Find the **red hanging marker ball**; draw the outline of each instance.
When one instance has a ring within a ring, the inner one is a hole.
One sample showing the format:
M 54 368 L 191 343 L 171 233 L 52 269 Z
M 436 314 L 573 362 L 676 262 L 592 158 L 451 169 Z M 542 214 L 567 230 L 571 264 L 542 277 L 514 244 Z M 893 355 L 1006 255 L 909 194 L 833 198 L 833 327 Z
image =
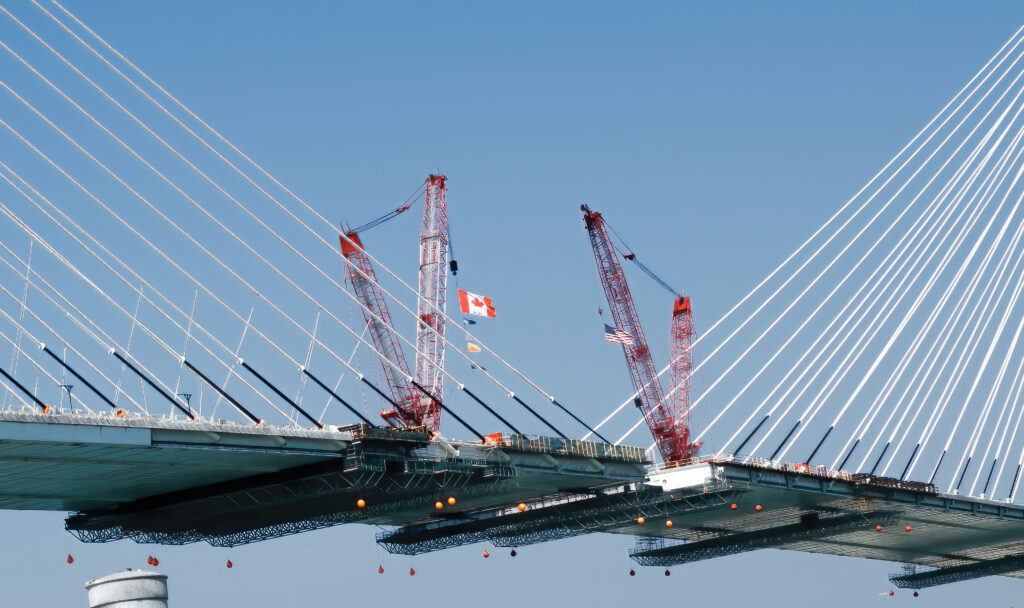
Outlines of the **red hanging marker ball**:
M 876 525 L 875 529 L 877 530 L 875 531 L 882 531 L 883 527 L 880 525 Z
M 410 568 L 409 573 L 410 576 L 414 576 L 415 574 L 415 570 L 412 568 Z
M 641 516 L 637 518 L 637 524 L 642 525 L 646 522 L 645 518 Z
M 631 569 L 629 572 L 629 574 L 631 577 L 636 575 L 636 573 L 634 569 Z
M 519 511 L 525 511 L 526 509 L 527 508 L 525 503 L 519 503 L 517 508 L 518 508 Z
M 231 560 L 227 560 L 226 565 L 227 568 L 233 568 L 233 564 Z
M 905 531 L 910 532 L 912 531 L 912 527 L 910 525 L 906 525 L 905 527 Z
M 894 591 L 892 590 L 890 590 L 888 594 L 889 596 L 893 596 L 894 595 Z
M 671 573 L 670 572 L 667 568 L 664 573 L 667 578 L 668 575 L 669 577 Z
M 733 510 L 737 510 L 738 509 L 738 505 L 736 503 L 732 503 L 731 505 L 731 509 Z
M 755 511 L 759 512 L 762 510 L 762 506 L 760 505 L 756 505 L 755 507 Z
M 484 558 L 488 558 L 490 555 L 489 551 L 485 550 L 482 554 L 482 555 Z
M 510 553 L 511 557 L 516 557 L 517 555 L 517 553 L 515 549 L 512 549 Z
M 70 554 L 68 554 L 66 560 L 67 564 L 71 564 L 74 563 L 74 559 L 72 555 Z
M 452 496 L 447 499 L 447 503 L 452 506 L 454 506 L 456 503 L 456 498 Z
M 152 564 L 154 567 L 159 566 L 159 561 L 158 559 L 154 557 L 153 560 Z
M 913 593 L 913 597 L 918 597 L 919 595 L 918 591 L 914 591 Z
M 147 564 L 152 565 L 153 565 L 154 558 L 152 556 L 148 556 L 147 559 Z
M 667 520 L 665 523 L 666 527 L 671 527 L 673 526 L 673 522 L 671 520 Z
M 435 509 L 439 510 L 443 509 L 444 504 L 440 501 L 436 501 L 434 505 L 435 507 Z
M 382 565 L 380 565 L 377 570 L 378 574 L 383 574 L 384 572 Z
M 358 508 L 365 508 L 366 504 L 366 500 L 361 498 L 357 500 L 356 504 Z

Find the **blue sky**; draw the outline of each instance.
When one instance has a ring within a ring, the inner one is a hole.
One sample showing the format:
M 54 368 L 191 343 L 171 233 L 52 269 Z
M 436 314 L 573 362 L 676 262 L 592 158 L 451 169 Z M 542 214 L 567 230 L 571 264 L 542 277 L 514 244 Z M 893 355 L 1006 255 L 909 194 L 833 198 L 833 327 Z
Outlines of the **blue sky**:
M 578 209 L 582 201 L 603 212 L 655 270 L 692 296 L 698 329 L 717 319 L 874 174 L 1019 26 L 1024 12 L 1016 3 L 814 3 L 648 4 L 630 8 L 614 3 L 428 4 L 208 2 L 70 2 L 69 8 L 332 220 L 360 223 L 394 207 L 435 169 L 448 174 L 451 230 L 466 289 L 494 297 L 500 319 L 479 329 L 484 339 L 588 420 L 599 419 L 630 392 L 619 349 L 603 342 L 593 265 Z M 320 605 L 400 601 L 427 605 L 555 603 L 674 602 L 859 606 L 882 599 L 893 564 L 778 552 L 761 552 L 677 568 L 668 580 L 656 569 L 628 578 L 630 538 L 594 536 L 521 549 L 514 561 L 503 550 L 482 561 L 479 546 L 411 560 L 386 556 L 373 543 L 374 528 L 353 525 L 226 551 L 207 547 L 153 548 L 123 542 L 108 546 L 81 546 L 62 530 L 62 514 L 0 513 L 7 550 L 0 553 L 7 604 L 84 605 L 83 581 L 125 566 L 144 567 L 146 554 L 158 554 L 171 579 L 172 605 Z M 414 279 L 415 211 L 370 233 L 363 242 L 392 268 Z M 659 363 L 665 359 L 671 301 L 656 285 L 632 273 L 632 285 Z M 994 606 L 1020 598 L 1020 582 L 993 578 L 924 594 L 931 605 L 961 605 L 982 595 Z M 31 6 L 19 2 L 10 10 L 31 16 Z M 70 569 L 62 561 L 69 551 L 78 559 Z

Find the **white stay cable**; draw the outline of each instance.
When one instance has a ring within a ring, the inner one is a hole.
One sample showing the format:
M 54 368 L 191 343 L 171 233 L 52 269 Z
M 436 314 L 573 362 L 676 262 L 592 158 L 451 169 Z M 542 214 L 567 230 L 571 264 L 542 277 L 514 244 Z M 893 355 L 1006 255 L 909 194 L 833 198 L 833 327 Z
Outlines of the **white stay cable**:
M 336 358 L 340 362 L 344 363 L 344 359 L 312 334 L 297 321 L 198 242 L 186 231 L 170 219 L 120 177 L 33 107 L 28 106 L 49 125 L 110 175 L 123 187 L 144 203 L 152 210 L 250 290 L 254 294 Z M 216 299 L 226 306 L 220 298 L 173 260 L 163 251 L 138 231 L 129 223 L 94 195 L 5 121 L 0 118 L 0 125 L 6 128 L 94 201 L 154 251 L 212 297 Z M 396 364 L 385 357 L 370 343 L 362 339 L 359 333 L 347 325 L 329 311 L 324 311 L 337 321 L 339 325 L 364 344 L 382 360 L 404 374 Z M 306 293 L 299 287 L 284 273 L 278 269 L 278 273 L 301 292 Z M 445 372 L 461 389 L 463 385 L 456 378 Z M 492 378 L 507 394 L 514 393 Z M 0 85 L 16 96 L 18 96 L 1 81 Z M 396 332 L 397 336 L 407 343 L 412 343 Z M 351 298 L 356 297 L 346 291 L 342 291 Z M 227 370 L 232 367 L 225 364 Z M 248 383 L 243 377 L 243 382 Z
M 1011 398 L 1016 388 L 1019 395 L 1022 377 L 1024 379 L 1024 357 L 1021 357 L 1013 378 L 1009 385 L 999 416 L 995 423 L 984 453 L 981 458 L 968 494 L 973 496 L 991 449 L 995 441 L 998 429 L 1002 428 L 999 445 L 989 472 L 989 481 L 1002 451 L 1002 443 L 1006 436 L 1017 402 L 1014 400 L 1014 408 L 1010 408 Z M 1004 418 L 1009 410 L 1009 415 L 1006 419 L 1006 424 L 1002 424 Z M 987 491 L 987 486 L 983 491 Z
M 963 349 L 959 344 L 965 333 L 967 327 L 971 325 L 986 294 L 991 294 L 1001 280 L 1010 260 L 1010 255 L 1016 248 L 1022 232 L 1019 228 L 1009 246 L 986 285 L 982 290 L 981 297 L 975 298 L 975 293 L 981 282 L 981 273 L 975 273 L 965 292 L 959 296 L 953 314 L 948 317 L 940 333 L 943 337 L 941 342 L 934 342 L 906 388 L 901 395 L 893 411 L 899 410 L 905 401 L 907 406 L 887 439 L 887 444 L 892 444 L 901 428 L 903 432 L 881 474 L 885 476 L 908 435 L 915 426 L 918 418 L 929 396 L 940 376 L 932 376 L 941 355 L 945 352 L 945 357 L 939 369 L 944 369 L 951 358 L 954 351 Z M 987 267 L 998 243 L 993 243 L 980 266 Z M 933 378 L 930 388 L 924 397 L 919 401 L 919 397 L 929 378 Z M 961 322 L 969 302 L 974 302 L 974 307 L 962 324 Z M 905 425 L 906 417 L 913 408 L 914 402 L 918 405 L 909 423 Z M 962 328 L 951 346 L 949 343 L 957 326 Z M 916 388 L 908 401 L 907 394 L 916 384 Z M 921 373 L 925 362 L 929 367 Z M 878 438 L 883 434 L 886 427 L 878 434 Z M 875 448 L 873 444 L 869 452 Z
M 953 182 L 949 182 L 932 200 L 910 228 L 893 247 L 853 295 L 784 376 L 765 397 L 754 411 L 726 443 L 723 449 L 734 441 L 752 419 L 783 386 L 789 387 L 765 416 L 766 421 L 783 404 L 790 393 L 798 387 L 804 387 L 783 414 L 782 419 L 812 384 L 827 365 L 841 350 L 843 346 L 873 307 L 881 301 L 876 298 L 875 293 L 887 293 L 891 284 L 900 276 L 907 264 L 914 260 L 910 273 L 921 259 L 915 255 L 929 240 L 929 235 L 936 234 L 947 224 L 957 206 L 957 200 L 948 198 L 944 195 Z M 840 337 L 852 322 L 853 325 L 812 378 L 805 383 L 803 378 L 816 367 L 818 361 Z M 815 351 L 818 343 L 828 335 L 828 342 L 819 350 Z M 789 383 L 789 378 L 798 369 L 802 370 L 798 378 Z M 813 352 L 817 353 L 807 365 L 803 365 L 804 360 Z M 934 224 L 928 224 L 940 209 L 942 210 Z M 954 226 L 967 210 L 967 206 L 954 222 Z M 841 325 L 833 331 L 833 326 L 841 320 Z M 942 206 L 943 201 L 949 201 L 946 206 Z M 847 312 L 852 305 L 853 311 Z
M 956 422 L 951 432 L 937 464 L 931 475 L 931 479 L 933 479 L 950 444 L 973 394 L 977 387 L 981 376 L 986 368 L 989 360 L 994 349 L 995 340 L 993 340 L 984 358 L 980 369 L 964 401 Z M 1000 231 L 1000 235 L 995 238 L 1000 241 L 1003 234 L 1016 214 L 1024 197 L 1022 193 L 1022 197 L 1018 197 L 1017 201 L 1009 214 Z M 1005 202 L 1016 185 L 1024 171 L 1024 165 L 1022 165 L 1016 174 L 1014 179 L 1000 204 L 1000 208 Z M 941 417 L 941 413 L 944 409 L 949 400 L 949 393 L 943 393 L 947 395 L 938 411 L 938 416 Z M 922 449 L 931 438 L 931 433 L 936 428 L 933 426 L 931 430 L 921 443 Z M 1003 319 L 1000 324 L 997 333 L 1005 326 L 1006 316 L 1004 313 Z M 978 239 L 979 245 L 984 236 L 984 232 Z M 989 227 L 996 216 L 994 214 L 992 219 L 989 223 Z M 938 418 L 935 419 L 937 424 Z M 1007 310 L 1011 310 L 1008 306 Z
M 1024 416 L 1024 402 L 1020 401 L 1021 392 L 1024 387 L 1024 375 L 1023 373 L 1015 391 L 1012 396 L 1008 394 L 1007 399 L 1011 400 L 1015 407 L 1020 406 L 1017 410 L 1017 416 L 1008 440 L 1004 445 L 1006 438 L 1005 428 L 1003 435 L 1000 440 L 999 448 L 996 453 L 995 458 L 997 460 L 1009 454 L 1011 447 L 1015 444 L 1021 421 Z M 991 486 L 993 490 L 990 496 L 994 495 L 1006 466 L 1010 461 L 1004 458 L 1003 465 L 999 468 L 995 479 Z
M 902 477 L 911 476 L 921 457 L 921 448 L 925 447 L 936 429 L 954 392 L 953 388 L 959 384 L 996 313 L 998 304 L 1002 299 L 1010 285 L 1012 276 L 1007 276 L 1007 282 L 1002 284 L 1004 273 L 1008 267 L 1004 267 L 998 274 L 990 279 L 981 299 L 976 302 L 967 322 L 962 328 L 947 356 L 923 397 L 919 408 L 930 402 L 930 397 L 940 379 L 946 378 L 945 384 L 939 393 L 938 406 L 933 408 L 917 441 L 914 452 L 905 469 Z M 960 353 L 950 373 L 944 373 L 945 369 L 954 352 Z M 898 445 L 897 452 L 910 431 L 911 425 L 905 432 Z M 1018 266 L 1024 258 L 1023 250 L 1014 263 L 1014 267 Z M 969 332 L 968 328 L 980 306 L 980 312 Z M 963 336 L 968 336 L 967 344 L 961 347 L 960 342 Z M 895 452 L 886 467 L 890 466 L 895 456 Z
M 47 250 L 53 258 L 62 264 L 76 276 L 92 288 L 118 311 L 131 320 L 134 316 L 97 284 L 89 278 L 74 264 L 60 253 L 47 241 L 34 231 L 1 202 L 0 211 L 24 232 Z M 157 334 L 144 323 L 136 319 L 137 325 L 159 345 L 165 349 L 179 363 L 183 361 L 183 356 L 176 352 L 174 348 L 161 339 Z M 287 414 L 236 371 L 232 370 L 237 378 L 252 391 L 274 409 L 287 418 Z M 231 369 L 230 365 L 226 363 L 210 350 L 204 347 L 205 351 L 216 361 L 227 369 Z
M 984 99 L 984 96 L 972 109 L 946 137 L 942 142 L 914 172 L 908 180 L 899 189 L 886 203 L 884 207 L 869 221 L 868 226 L 873 222 L 886 207 L 893 202 L 923 169 L 927 164 L 935 156 L 957 131 L 963 125 L 973 112 L 981 103 Z M 956 156 L 963 147 L 970 139 L 984 121 L 993 110 L 994 109 L 989 109 L 979 123 L 972 129 L 968 135 L 956 148 L 950 155 L 947 159 L 936 172 L 928 181 L 918 194 L 908 205 L 906 209 L 900 214 L 900 218 L 902 218 L 903 214 L 925 193 L 930 186 L 933 181 L 943 172 L 948 165 Z M 986 136 L 985 140 L 975 148 L 975 152 L 962 167 L 966 167 L 968 163 L 970 163 L 976 155 L 977 151 L 981 149 L 981 148 L 991 135 L 991 131 L 988 136 Z M 755 451 L 760 448 L 764 441 L 771 434 L 781 421 L 781 418 L 780 418 L 765 437 L 758 444 L 756 448 L 755 446 Z M 963 168 L 947 183 L 947 187 L 958 179 L 964 169 Z M 848 249 L 859 235 L 868 227 L 866 225 L 861 231 L 847 246 Z M 772 328 L 770 327 L 757 339 L 759 340 L 764 337 L 764 335 Z M 833 258 L 833 264 L 846 250 L 845 248 L 834 260 Z M 706 390 L 705 389 L 703 396 L 707 394 L 714 385 L 713 385 Z M 721 380 L 724 376 L 727 373 L 731 370 L 731 366 L 729 371 L 728 370 L 720 376 L 719 380 Z M 638 428 L 639 424 L 637 424 L 628 432 L 631 432 L 637 428 Z M 697 405 L 697 401 L 695 401 L 690 408 L 691 410 Z M 1000 101 L 1006 94 L 1005 90 L 1004 92 L 999 98 Z M 989 90 L 985 95 L 986 98 L 993 90 Z M 792 405 L 792 404 L 787 408 L 786 412 L 787 414 Z M 669 394 L 670 394 L 679 387 L 675 387 Z M 788 309 L 782 313 L 784 316 L 789 309 Z M 813 407 L 814 402 L 812 400 L 811 406 L 808 407 Z M 1002 75 L 999 80 L 996 84 L 1002 80 Z M 800 433 L 802 433 L 804 429 L 800 429 Z M 816 280 L 821 277 L 820 273 Z M 1019 73 L 1017 78 L 1021 78 Z M 997 107 L 994 104 L 992 107 L 993 108 Z M 824 270 L 828 271 L 828 267 Z M 802 293 L 798 298 L 802 297 Z M 749 352 L 749 347 L 746 352 Z M 896 221 L 900 220 L 898 217 Z M 1021 58 L 1018 56 L 1018 60 Z M 815 410 L 815 414 L 818 412 Z M 822 274 L 825 272 L 823 270 Z M 1016 82 L 1016 79 L 1013 81 Z M 998 101 L 995 103 L 998 104 Z M 778 319 L 775 321 L 778 322 Z M 782 416 L 785 417 L 785 414 Z M 733 365 L 735 366 L 735 362 Z
M 2 242 L 0 242 L 0 248 L 19 263 L 25 269 L 24 273 L 18 269 L 4 257 L 0 255 L 0 261 L 25 281 L 26 285 L 34 289 L 55 307 L 63 313 L 69 320 L 105 350 L 113 349 L 127 357 L 132 359 L 134 364 L 166 392 L 173 395 L 178 399 L 172 389 L 165 384 L 140 361 L 131 354 L 130 342 L 127 348 L 123 347 L 92 320 L 89 316 L 84 314 L 79 308 L 43 277 L 31 269 L 29 265 Z M 43 284 L 47 290 L 43 289 L 30 277 L 34 274 Z M 60 298 L 60 303 L 54 297 Z
M 61 340 L 66 347 L 106 382 L 115 388 L 115 393 L 120 393 L 142 412 L 148 415 L 148 411 L 139 404 L 128 394 L 123 391 L 119 385 L 113 381 L 98 368 L 86 357 L 71 344 Z M 9 315 L 6 311 L 0 309 L 0 313 L 33 341 L 40 348 L 44 347 L 44 342 L 30 332 L 22 322 Z M 23 309 L 38 323 L 54 336 L 60 339 L 60 335 L 30 308 Z M 18 297 L 0 283 L 0 290 L 17 303 Z
M 339 248 L 331 244 L 253 180 L 244 172 L 231 162 L 163 106 L 154 99 L 133 81 L 114 66 L 104 57 L 73 32 L 62 22 L 33 0 L 34 4 L 38 7 L 83 45 L 100 59 L 177 123 L 261 192 L 294 220 L 325 245 L 332 253 L 338 257 L 355 272 L 381 289 L 384 294 L 396 303 L 419 323 L 419 313 L 411 309 L 389 291 L 374 278 L 368 275 L 340 252 Z M 294 198 L 326 224 L 334 232 L 350 244 L 355 244 L 347 235 L 340 231 L 318 213 L 307 203 L 285 187 L 251 159 L 239 150 L 166 91 L 125 58 L 80 21 L 62 7 L 59 7 L 80 25 L 143 76 L 213 133 L 286 192 Z M 548 393 L 477 338 L 456 320 L 447 315 L 445 310 L 432 302 L 428 304 L 446 319 L 450 321 L 472 341 L 479 345 L 503 365 L 552 402 L 556 401 L 555 397 Z M 418 295 L 418 291 L 403 280 L 368 252 L 363 249 L 363 253 L 378 267 L 382 269 L 413 293 Z M 473 360 L 466 354 L 462 352 L 459 346 L 453 343 L 433 327 L 426 326 L 444 342 L 468 362 L 474 364 Z M 511 396 L 515 394 L 499 382 L 488 372 L 478 367 L 479 371 Z M 333 278 L 301 254 L 296 251 L 296 253 L 313 266 L 330 281 L 334 282 Z M 292 247 L 290 242 L 280 237 L 267 226 L 263 226 L 277 237 L 287 246 Z M 464 385 L 456 379 L 452 378 L 462 391 Z M 8 13 L 10 17 L 31 33 L 31 31 Z M 108 98 L 120 107 L 121 106 L 103 91 Z M 247 213 L 251 213 L 239 203 L 235 201 Z M 178 154 L 184 161 L 194 168 L 185 158 Z M 262 224 L 264 223 L 255 216 L 251 216 Z M 226 194 L 220 187 L 214 184 L 220 190 Z M 36 36 L 45 45 L 46 43 Z M 445 373 L 442 368 L 441 372 Z M 156 137 L 155 133 L 151 133 Z
M 862 440 L 882 409 L 882 404 L 889 398 L 913 360 L 928 334 L 942 312 L 946 310 L 946 304 L 954 292 L 951 285 L 943 293 L 933 307 L 924 324 L 917 332 L 911 344 L 885 382 L 883 389 L 875 399 L 868 411 L 868 415 L 860 422 L 856 431 L 858 443 Z M 971 203 L 979 199 L 990 200 L 995 187 L 1002 184 L 1008 175 L 1008 163 L 1022 136 L 1024 130 L 1018 130 L 1011 142 L 1001 154 L 995 165 L 971 197 Z M 864 455 L 858 470 L 862 470 L 864 465 L 902 404 L 903 398 L 916 381 L 921 371 L 934 352 L 935 341 L 931 343 L 928 354 L 917 368 L 913 377 L 894 408 L 890 408 L 890 413 L 883 426 L 881 432 L 876 433 L 874 441 Z M 983 160 L 974 170 L 971 176 L 961 187 L 957 197 L 963 199 L 1002 142 L 1006 133 L 1012 125 L 1012 121 L 991 147 Z M 970 278 L 969 287 L 977 285 L 980 275 L 992 259 L 993 247 L 986 254 L 977 272 Z M 956 308 L 965 309 L 966 303 L 963 294 L 957 294 Z M 839 454 L 845 453 L 852 439 L 843 448 Z
M 30 361 L 33 365 L 36 368 L 52 382 L 62 390 L 65 383 L 55 377 L 43 366 L 27 351 L 19 345 L 3 331 L 0 331 L 0 335 L 12 348 Z M 90 414 L 94 413 L 80 398 L 77 402 L 83 406 Z M 1 308 L 0 311 L 6 319 L 12 318 Z
M 998 247 L 1000 241 L 993 241 L 967 288 L 963 293 L 958 293 L 957 302 L 953 314 L 949 316 L 939 334 L 943 336 L 941 343 L 935 341 L 894 408 L 899 409 L 910 389 L 917 385 L 900 420 L 894 427 L 887 442 L 891 444 L 900 429 L 904 431 L 882 474 L 885 475 L 910 432 L 941 375 L 931 376 L 941 354 L 946 353 L 939 370 L 945 369 L 954 351 L 966 352 L 967 348 L 958 345 L 973 320 L 976 328 L 984 315 L 974 318 L 983 301 L 988 305 L 1009 266 L 1012 254 L 1016 249 L 1024 230 L 1024 223 L 1016 231 L 978 299 L 974 295 L 981 282 L 984 269 L 988 267 Z M 919 404 L 909 424 L 904 426 L 904 421 L 915 401 Z M 929 377 L 933 377 L 929 390 L 919 403 L 918 398 Z M 961 320 L 969 302 L 974 302 L 974 307 L 962 325 Z M 954 333 L 954 327 L 962 327 L 952 346 L 946 346 Z M 1024 133 L 1023 127 L 1010 147 L 1014 147 Z M 1018 151 L 1010 166 L 1014 165 L 1020 158 L 1022 152 Z M 922 367 L 928 362 L 928 369 L 921 375 Z M 1022 251 L 1014 265 L 1019 263 L 1024 252 Z
M 829 428 L 834 428 L 835 426 L 858 396 L 881 363 L 918 309 L 937 282 L 939 276 L 945 269 L 952 259 L 954 249 L 947 251 L 935 272 L 915 299 L 910 308 L 883 346 L 881 352 L 877 355 L 869 368 L 846 401 Z M 993 216 L 992 220 L 988 223 L 966 259 L 958 271 L 954 283 L 956 283 L 962 275 L 973 258 L 981 244 L 981 241 L 987 233 L 991 226 L 995 216 Z M 1016 82 L 1024 73 L 1021 72 L 1003 93 L 982 119 L 983 120 L 995 109 L 1002 99 Z M 808 427 L 809 424 L 800 428 L 789 444 L 779 456 L 783 458 L 788 451 L 795 443 Z M 1008 106 L 998 121 L 1002 121 L 1008 111 L 1020 96 L 1024 89 L 1020 89 L 1009 107 Z M 821 408 L 820 406 L 808 419 L 808 423 L 813 419 Z M 1015 178 L 1011 189 L 1019 177 L 1019 173 Z M 848 366 L 844 371 L 844 377 L 850 368 Z M 929 260 L 936 252 L 933 251 L 929 256 Z M 1003 207 L 1001 202 L 996 212 Z M 1020 109 L 1024 109 L 1023 105 L 1016 114 L 1020 114 Z M 834 391 L 838 384 L 831 389 Z M 993 127 L 998 126 L 998 122 Z M 827 401 L 828 396 L 824 397 Z
M 327 220 L 306 202 L 278 181 L 264 169 L 204 121 L 184 104 L 156 82 L 111 45 L 87 26 L 79 19 L 55 0 L 53 3 L 63 12 L 147 81 L 159 90 L 192 117 L 279 187 L 306 208 L 334 231 L 338 231 L 333 224 Z M 985 65 L 921 131 L 877 175 L 862 188 L 861 193 L 894 162 L 931 126 L 946 109 L 954 103 L 959 96 L 971 86 L 1003 52 L 1007 47 L 1014 48 L 1021 42 L 1017 39 L 1020 33 L 1024 28 L 1020 28 L 1011 38 L 1007 40 L 999 50 Z M 795 256 L 837 217 L 858 197 L 859 192 L 827 222 L 757 287 L 741 300 L 738 304 L 701 336 L 698 341 L 709 334 L 712 330 L 757 291 Z M 548 394 L 501 358 L 481 342 L 481 346 L 532 386 L 553 401 L 554 397 Z M 413 289 L 387 268 L 367 254 L 378 265 L 414 293 L 419 292 Z M 473 335 L 459 324 L 455 325 L 468 336 Z M 1005 60 L 1004 56 L 996 63 L 997 67 Z M 666 366 L 659 374 L 663 374 L 670 366 Z M 340 236 L 345 237 L 342 233 L 338 232 Z M 478 344 L 480 340 L 474 339 Z M 444 310 L 438 310 L 443 314 Z M 631 397 L 627 403 L 632 401 Z M 987 76 L 981 82 L 988 78 Z
M 875 175 L 845 204 L 830 218 L 802 245 L 791 256 L 787 258 L 760 283 L 757 287 L 744 297 L 724 315 L 712 325 L 712 330 L 748 299 L 761 289 L 778 271 L 789 262 L 809 244 L 813 241 L 816 236 L 829 224 L 835 220 L 848 207 L 875 181 L 889 169 L 903 154 L 917 140 L 931 128 L 931 127 L 945 112 L 980 76 L 985 73 L 990 65 L 1007 47 L 1020 33 L 1024 28 L 1020 28 L 1013 37 L 992 56 L 981 70 L 960 90 L 954 95 L 931 121 L 909 141 L 885 167 Z M 913 152 L 904 162 L 871 196 L 854 214 L 855 217 L 882 189 L 886 187 L 891 180 L 896 177 L 931 140 L 955 115 L 988 79 L 1009 55 L 1008 54 L 997 61 L 990 74 L 986 75 L 954 109 L 942 122 Z M 1021 57 L 1019 54 L 1011 64 L 1011 65 L 998 79 L 975 105 L 961 123 L 961 126 L 978 107 L 991 92 L 998 83 L 1006 76 Z M 608 421 L 628 404 L 633 402 L 633 399 L 638 395 L 640 391 L 636 391 L 619 406 L 615 408 L 610 416 L 606 418 L 604 422 Z M 671 361 L 657 375 L 658 378 L 663 375 L 671 368 L 675 361 Z M 807 262 L 797 270 L 798 274 L 821 250 L 823 246 L 818 251 L 811 255 Z M 721 343 L 720 347 L 725 345 L 742 327 L 742 326 L 734 332 Z M 711 330 L 693 342 L 693 347 L 701 340 L 707 337 Z M 762 306 L 750 317 L 742 322 L 743 325 L 761 310 Z M 846 226 L 845 222 L 834 235 L 829 240 L 837 235 Z M 1011 48 L 1012 51 L 1022 42 L 1019 40 Z M 700 362 L 710 360 L 711 354 Z M 772 294 L 769 299 L 773 298 L 775 294 Z M 788 284 L 788 279 L 783 286 Z M 789 279 L 795 278 L 796 274 Z M 713 355 L 718 349 L 712 352 Z M 638 423 L 634 428 L 640 424 Z
M 845 376 L 853 361 L 859 359 L 919 278 L 936 252 L 932 245 L 938 239 L 941 244 L 950 236 L 965 214 L 970 210 L 967 225 L 960 230 L 961 237 L 968 229 L 979 210 L 965 206 L 946 232 L 942 232 L 950 218 L 949 214 L 925 234 L 926 241 L 917 242 L 913 251 L 889 279 L 878 294 L 889 294 L 863 329 L 858 328 L 875 307 L 873 302 L 851 326 L 834 350 L 819 366 L 809 381 L 802 383 L 802 387 L 770 429 L 753 448 L 755 454 L 771 436 L 793 408 L 799 403 L 805 393 L 813 386 L 820 374 L 829 369 L 829 363 L 842 352 L 846 354 L 801 414 L 794 429 L 815 416 Z M 843 350 L 844 345 L 852 336 L 856 336 L 854 343 L 849 349 Z M 786 440 L 775 451 L 781 451 L 791 437 L 787 436 Z M 918 250 L 922 252 L 933 252 L 928 256 L 916 255 Z M 948 210 L 956 210 L 955 198 Z M 785 399 L 784 394 L 775 407 L 779 407 Z M 896 281 L 896 288 L 889 287 Z M 903 272 L 909 262 L 911 266 Z
M 963 466 L 966 459 L 973 457 L 977 443 L 979 430 L 983 427 L 990 413 L 997 392 L 1005 375 L 1006 369 L 1017 346 L 1021 332 L 1024 328 L 1024 316 L 1022 316 L 1012 337 L 1010 345 L 1006 352 L 984 404 L 983 409 L 970 436 L 968 446 L 955 469 L 950 488 L 956 481 L 956 476 Z M 962 414 L 974 393 L 995 349 L 1003 335 L 1003 331 L 1019 299 L 1024 283 L 1024 272 L 1019 278 L 990 343 L 980 368 L 964 401 L 965 405 L 952 430 L 943 451 L 947 451 L 949 446 L 962 418 Z
M 789 345 L 831 299 L 835 294 L 858 269 L 861 265 L 885 239 L 914 204 L 918 198 L 915 198 L 877 239 L 818 305 L 790 335 L 782 345 L 762 366 L 730 401 L 719 412 L 709 425 L 697 436 L 696 441 L 699 441 L 761 375 Z M 860 294 L 872 281 L 875 276 L 892 255 L 895 247 L 866 281 L 862 283 L 856 294 L 849 299 L 843 309 L 829 324 L 827 328 L 816 338 L 815 344 L 828 334 L 830 329 L 855 301 L 863 303 L 859 298 Z M 912 224 L 911 228 L 900 240 L 897 244 L 897 248 L 923 218 L 931 216 L 938 201 L 938 197 L 929 204 L 922 216 Z M 782 381 L 789 377 L 810 351 L 809 348 Z M 763 407 L 764 401 L 751 415 L 755 415 Z M 691 411 L 697 405 L 696 401 L 690 408 Z M 701 396 L 707 395 L 707 390 Z M 743 424 L 740 430 L 747 424 Z

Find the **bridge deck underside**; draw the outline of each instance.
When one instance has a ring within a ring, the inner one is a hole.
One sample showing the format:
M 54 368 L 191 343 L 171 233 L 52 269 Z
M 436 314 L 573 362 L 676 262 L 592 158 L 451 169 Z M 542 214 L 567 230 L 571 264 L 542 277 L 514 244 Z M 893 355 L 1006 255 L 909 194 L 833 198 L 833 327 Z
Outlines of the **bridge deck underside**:
M 669 543 L 716 540 L 725 555 L 734 543 L 750 542 L 744 533 L 761 531 L 765 533 L 796 524 L 811 514 L 826 521 L 858 514 L 863 515 L 863 525 L 837 529 L 834 533 L 799 535 L 768 546 L 781 549 L 909 563 L 938 568 L 989 561 L 1024 552 L 1024 510 L 1014 505 L 962 497 L 927 494 L 835 480 L 820 479 L 798 473 L 767 471 L 727 464 L 720 470 L 728 487 L 738 490 L 735 511 L 730 505 L 697 511 L 673 518 L 673 527 L 667 528 L 663 517 L 648 518 L 643 526 L 634 524 L 606 530 L 610 532 L 667 539 Z M 1024 578 L 1024 571 L 1012 571 L 1004 575 Z M 892 513 L 890 521 L 877 515 Z M 751 543 L 750 549 L 762 548 Z

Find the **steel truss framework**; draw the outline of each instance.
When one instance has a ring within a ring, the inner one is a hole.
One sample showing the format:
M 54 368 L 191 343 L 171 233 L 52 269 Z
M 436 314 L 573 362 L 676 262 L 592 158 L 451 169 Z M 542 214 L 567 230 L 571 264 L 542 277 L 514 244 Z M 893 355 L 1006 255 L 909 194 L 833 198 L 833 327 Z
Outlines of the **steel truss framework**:
M 868 523 L 891 523 L 898 515 L 899 511 L 873 511 L 822 518 L 816 513 L 805 514 L 799 523 L 717 537 L 681 544 L 652 548 L 642 545 L 629 553 L 639 565 L 664 567 L 721 557 L 766 548 L 779 547 L 792 542 L 837 535 L 864 528 Z
M 182 544 L 204 541 L 214 546 L 235 546 L 326 527 L 376 518 L 422 505 L 426 496 L 434 493 L 446 495 L 456 491 L 465 498 L 507 491 L 514 485 L 516 470 L 500 464 L 469 463 L 450 459 L 431 460 L 409 459 L 394 453 L 375 453 L 361 450 L 330 462 L 191 491 L 154 498 L 104 511 L 71 514 L 65 528 L 82 542 L 101 543 L 129 538 L 141 543 Z M 355 506 L 356 497 L 372 497 L 371 505 L 360 509 Z
M 991 576 L 1005 574 L 1016 571 L 1024 570 L 1024 554 L 1016 554 L 997 559 L 969 563 L 938 569 L 915 572 L 909 574 L 899 573 L 890 575 L 889 579 L 897 588 L 919 589 Z
M 511 509 L 495 510 L 489 513 L 476 513 L 473 518 L 469 518 L 409 526 L 378 534 L 378 543 L 391 553 L 414 555 L 486 541 L 500 547 L 515 547 L 561 539 L 633 524 L 638 516 L 652 517 L 671 516 L 724 505 L 735 499 L 741 491 L 731 489 L 679 495 L 645 488 L 640 484 L 630 484 L 614 491 L 546 497 L 545 501 L 529 503 L 526 511 Z

